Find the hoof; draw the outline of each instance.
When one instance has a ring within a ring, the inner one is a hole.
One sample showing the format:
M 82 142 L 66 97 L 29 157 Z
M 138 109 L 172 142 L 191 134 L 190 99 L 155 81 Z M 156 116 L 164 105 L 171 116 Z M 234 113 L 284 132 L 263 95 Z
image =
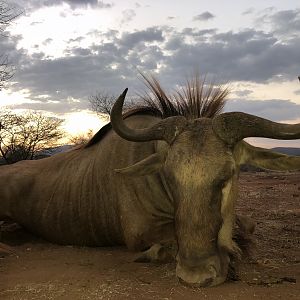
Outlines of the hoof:
M 140 255 L 138 258 L 137 257 L 134 261 L 134 262 L 141 263 L 147 263 L 151 262 L 151 259 L 145 254 Z
M 0 244 L 0 257 L 4 257 L 14 253 L 13 248 L 12 248 L 9 246 L 5 244 L 1 243 Z

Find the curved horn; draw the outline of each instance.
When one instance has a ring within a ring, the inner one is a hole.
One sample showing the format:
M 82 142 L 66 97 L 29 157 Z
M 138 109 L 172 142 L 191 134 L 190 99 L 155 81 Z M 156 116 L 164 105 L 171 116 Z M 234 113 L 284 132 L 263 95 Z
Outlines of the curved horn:
M 123 119 L 122 115 L 122 111 L 123 105 L 125 98 L 128 89 L 126 88 L 116 101 L 113 107 L 112 107 L 110 119 L 113 128 L 118 135 L 127 140 L 132 141 L 139 142 L 155 140 L 164 140 L 170 144 L 182 130 L 186 123 L 186 119 L 180 116 L 170 117 L 161 121 L 154 125 L 149 128 L 139 129 L 134 129 L 127 127 Z
M 218 134 L 220 138 L 230 144 L 234 144 L 246 137 L 262 137 L 276 139 L 289 140 L 296 139 L 300 139 L 300 123 L 296 124 L 285 124 L 273 122 L 269 120 L 252 115 L 240 112 L 230 112 L 219 115 L 213 119 L 213 127 L 214 131 Z

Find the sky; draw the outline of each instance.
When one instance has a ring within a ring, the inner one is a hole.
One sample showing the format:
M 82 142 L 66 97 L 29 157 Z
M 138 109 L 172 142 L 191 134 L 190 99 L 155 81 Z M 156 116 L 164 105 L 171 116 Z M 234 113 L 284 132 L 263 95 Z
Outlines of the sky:
M 230 83 L 231 93 L 224 111 L 241 111 L 253 114 L 279 122 L 300 123 L 300 83 L 297 78 L 300 73 L 300 0 L 277 0 L 211 1 L 188 0 L 182 1 L 160 0 L 114 0 L 110 1 L 84 0 L 15 0 L 7 2 L 23 9 L 24 13 L 7 28 L 7 37 L 0 37 L 0 53 L 6 53 L 16 69 L 14 77 L 6 88 L 0 92 L 0 107 L 9 107 L 15 110 L 37 109 L 66 119 L 65 129 L 72 134 L 86 131 L 91 128 L 96 132 L 104 123 L 91 112 L 89 97 L 99 92 L 105 92 L 118 96 L 127 86 L 131 97 L 145 88 L 138 73 L 155 74 L 167 90 L 171 91 L 185 82 L 186 78 L 196 70 L 219 83 Z M 250 139 L 251 143 L 268 148 L 276 146 L 300 147 L 300 141 L 278 141 L 263 139 Z

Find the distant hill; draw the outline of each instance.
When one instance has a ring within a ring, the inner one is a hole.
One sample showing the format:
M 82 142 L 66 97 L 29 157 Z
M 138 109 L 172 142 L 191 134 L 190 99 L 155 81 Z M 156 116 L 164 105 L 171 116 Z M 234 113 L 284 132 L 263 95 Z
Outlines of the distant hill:
M 52 156 L 52 155 L 68 151 L 76 146 L 72 145 L 61 145 L 63 146 L 59 146 L 45 149 L 39 152 L 39 154 L 47 156 Z
M 271 150 L 277 152 L 285 154 L 290 155 L 300 156 L 300 148 L 283 147 L 274 147 L 276 148 L 272 148 Z

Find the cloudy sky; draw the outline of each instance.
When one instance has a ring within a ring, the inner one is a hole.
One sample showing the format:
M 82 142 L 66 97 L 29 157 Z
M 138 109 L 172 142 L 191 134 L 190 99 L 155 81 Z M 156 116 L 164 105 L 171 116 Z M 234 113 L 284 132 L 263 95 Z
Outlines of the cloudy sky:
M 227 111 L 242 111 L 254 114 L 279 122 L 300 123 L 300 84 L 297 78 L 300 73 L 300 0 L 246 0 L 242 1 L 230 0 L 222 2 L 215 0 L 206 1 L 192 0 L 179 1 L 171 0 L 132 0 L 14 0 L 9 2 L 23 8 L 25 12 L 8 29 L 10 38 L 0 37 L 0 52 L 8 54 L 10 60 L 16 67 L 15 75 L 7 89 L 0 92 L 0 106 L 9 106 L 15 109 L 36 109 L 59 115 L 67 119 L 66 127 L 70 132 L 83 131 L 101 127 L 101 121 L 90 114 L 88 97 L 101 90 L 117 95 L 127 86 L 132 95 L 144 88 L 137 71 L 156 74 L 166 88 L 170 90 L 184 82 L 186 77 L 196 69 L 214 78 L 219 82 L 230 82 L 231 90 L 230 101 L 226 107 Z M 276 145 L 300 146 L 300 141 L 274 143 L 274 141 L 254 140 L 256 144 L 268 147 Z

